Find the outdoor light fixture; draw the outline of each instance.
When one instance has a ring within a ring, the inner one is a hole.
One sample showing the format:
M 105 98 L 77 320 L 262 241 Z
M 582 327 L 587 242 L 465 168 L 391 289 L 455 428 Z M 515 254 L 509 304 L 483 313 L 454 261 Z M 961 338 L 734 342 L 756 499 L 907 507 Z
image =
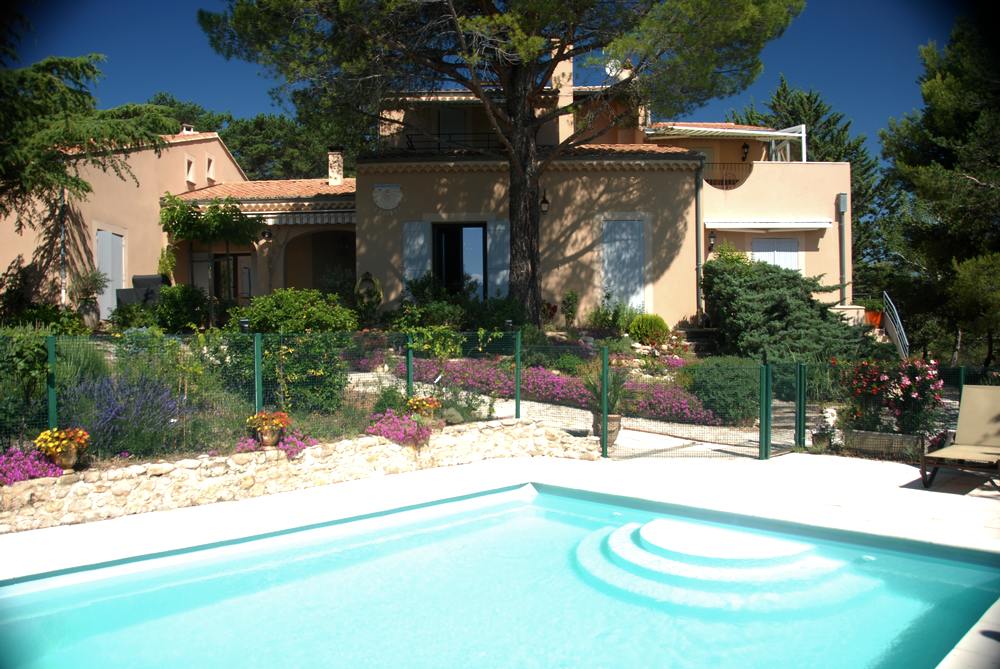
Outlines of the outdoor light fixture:
M 550 203 L 547 198 L 546 191 L 543 190 L 543 194 L 540 203 L 540 210 L 542 214 L 548 213 L 550 207 Z
M 749 151 L 750 148 L 748 143 L 744 142 L 742 146 L 742 161 L 746 161 L 748 157 Z
M 273 231 L 269 228 L 265 228 L 261 234 L 261 239 L 265 241 L 270 241 L 273 237 Z
M 713 252 L 717 240 L 716 233 L 713 229 L 708 236 L 708 248 L 709 252 Z
M 250 323 L 248 318 L 240 318 L 238 321 L 239 329 L 241 333 L 250 333 Z

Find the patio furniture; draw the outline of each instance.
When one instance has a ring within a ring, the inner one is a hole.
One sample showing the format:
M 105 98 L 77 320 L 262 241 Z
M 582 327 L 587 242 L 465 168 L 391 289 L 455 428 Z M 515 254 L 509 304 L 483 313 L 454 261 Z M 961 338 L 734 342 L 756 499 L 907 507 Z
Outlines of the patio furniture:
M 1000 475 L 1000 386 L 968 386 L 963 387 L 957 429 L 952 444 L 928 453 L 926 444 L 921 461 L 921 480 L 926 489 L 932 485 L 939 468 L 943 467 L 962 470 L 987 473 L 992 484 L 999 487 L 994 479 Z

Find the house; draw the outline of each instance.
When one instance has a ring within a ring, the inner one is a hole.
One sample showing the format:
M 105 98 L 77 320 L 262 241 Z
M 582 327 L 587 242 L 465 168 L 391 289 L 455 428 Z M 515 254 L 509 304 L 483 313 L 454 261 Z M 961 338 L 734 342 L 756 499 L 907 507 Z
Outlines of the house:
M 582 314 L 598 305 L 605 293 L 642 311 L 658 313 L 670 324 L 696 321 L 702 307 L 698 285 L 702 266 L 719 244 L 728 243 L 756 258 L 823 278 L 825 285 L 844 284 L 851 275 L 850 164 L 808 162 L 806 128 L 775 129 L 724 123 L 651 123 L 640 109 L 632 120 L 556 158 L 542 178 L 541 265 L 543 299 L 556 303 L 570 289 L 580 294 Z M 329 288 L 352 285 L 353 279 L 368 271 L 381 282 L 387 304 L 397 304 L 404 294 L 405 282 L 430 272 L 447 285 L 457 285 L 466 274 L 479 282 L 481 298 L 507 295 L 510 250 L 506 162 L 474 150 L 498 148 L 484 111 L 473 94 L 457 90 L 406 94 L 387 102 L 390 116 L 406 125 L 382 124 L 380 150 L 358 159 L 356 179 L 344 178 L 342 155 L 330 152 L 328 178 L 219 184 L 183 193 L 182 198 L 202 205 L 218 197 L 236 197 L 245 212 L 261 215 L 268 227 L 260 243 L 236 250 L 238 285 L 243 294 L 261 294 L 282 286 Z M 220 262 L 222 248 L 181 251 L 177 278 L 202 285 L 206 281 L 198 269 L 211 257 Z M 552 100 L 585 102 L 593 87 L 573 86 L 571 65 L 565 64 L 553 75 Z M 573 116 L 563 116 L 540 131 L 540 151 L 573 133 Z M 838 308 L 854 319 L 860 316 L 848 284 L 840 291 Z
M 130 287 L 132 276 L 157 274 L 160 255 L 168 242 L 159 225 L 160 199 L 166 193 L 178 194 L 212 185 L 246 181 L 246 175 L 215 132 L 198 132 L 186 125 L 179 134 L 164 137 L 166 145 L 158 154 L 152 149 L 136 151 L 128 156 L 127 161 L 136 181 L 87 166 L 81 168 L 81 175 L 93 188 L 86 199 L 69 199 L 62 215 L 56 217 L 56 223 L 42 230 L 28 229 L 16 232 L 13 220 L 4 220 L 0 225 L 0 268 L 21 267 L 41 278 L 41 296 L 67 303 L 66 292 L 69 279 L 79 271 L 96 268 L 109 277 L 108 289 L 99 297 L 101 316 L 107 318 L 115 306 L 115 290 Z

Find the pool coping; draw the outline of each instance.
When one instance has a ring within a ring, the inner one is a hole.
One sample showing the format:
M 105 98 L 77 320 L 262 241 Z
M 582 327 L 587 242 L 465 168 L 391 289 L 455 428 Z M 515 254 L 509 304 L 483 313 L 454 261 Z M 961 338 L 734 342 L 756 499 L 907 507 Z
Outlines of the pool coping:
M 526 484 L 581 490 L 602 495 L 619 496 L 843 532 L 884 537 L 936 547 L 1000 554 L 1000 527 L 994 522 L 995 501 L 954 496 L 929 496 L 921 491 L 892 488 L 877 494 L 862 489 L 846 495 L 820 485 L 788 486 L 778 491 L 767 479 L 781 476 L 787 456 L 773 461 L 693 462 L 678 467 L 675 461 L 606 461 L 590 462 L 544 458 L 497 460 L 369 478 L 244 500 L 162 511 L 76 525 L 60 526 L 0 536 L 0 582 L 19 580 L 46 573 L 63 572 L 97 564 L 111 563 L 258 536 Z M 1000 600 L 996 601 L 938 667 L 993 667 L 1000 649 L 994 635 L 1000 634 Z M 718 490 L 709 483 L 714 473 Z

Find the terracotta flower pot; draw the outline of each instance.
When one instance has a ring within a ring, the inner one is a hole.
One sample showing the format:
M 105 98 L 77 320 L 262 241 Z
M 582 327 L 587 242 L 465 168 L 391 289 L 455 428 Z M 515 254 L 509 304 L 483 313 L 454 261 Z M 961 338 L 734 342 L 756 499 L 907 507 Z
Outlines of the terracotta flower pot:
M 880 328 L 883 315 L 882 311 L 865 310 L 865 320 L 867 324 L 875 328 Z
M 64 469 L 72 469 L 78 461 L 78 452 L 76 446 L 72 445 L 68 445 L 63 451 L 52 454 L 52 458 L 53 462 Z
M 824 451 L 829 450 L 831 446 L 831 435 L 827 433 L 812 433 L 812 446 L 813 450 Z
M 609 448 L 614 444 L 621 429 L 621 424 L 622 416 L 618 414 L 609 414 L 607 419 L 608 427 L 607 444 Z M 593 416 L 593 423 L 592 427 L 595 436 L 600 437 L 602 425 L 601 414 L 595 413 Z
M 263 446 L 270 448 L 274 447 L 280 439 L 280 431 L 269 428 L 265 428 L 258 431 L 258 436 Z

